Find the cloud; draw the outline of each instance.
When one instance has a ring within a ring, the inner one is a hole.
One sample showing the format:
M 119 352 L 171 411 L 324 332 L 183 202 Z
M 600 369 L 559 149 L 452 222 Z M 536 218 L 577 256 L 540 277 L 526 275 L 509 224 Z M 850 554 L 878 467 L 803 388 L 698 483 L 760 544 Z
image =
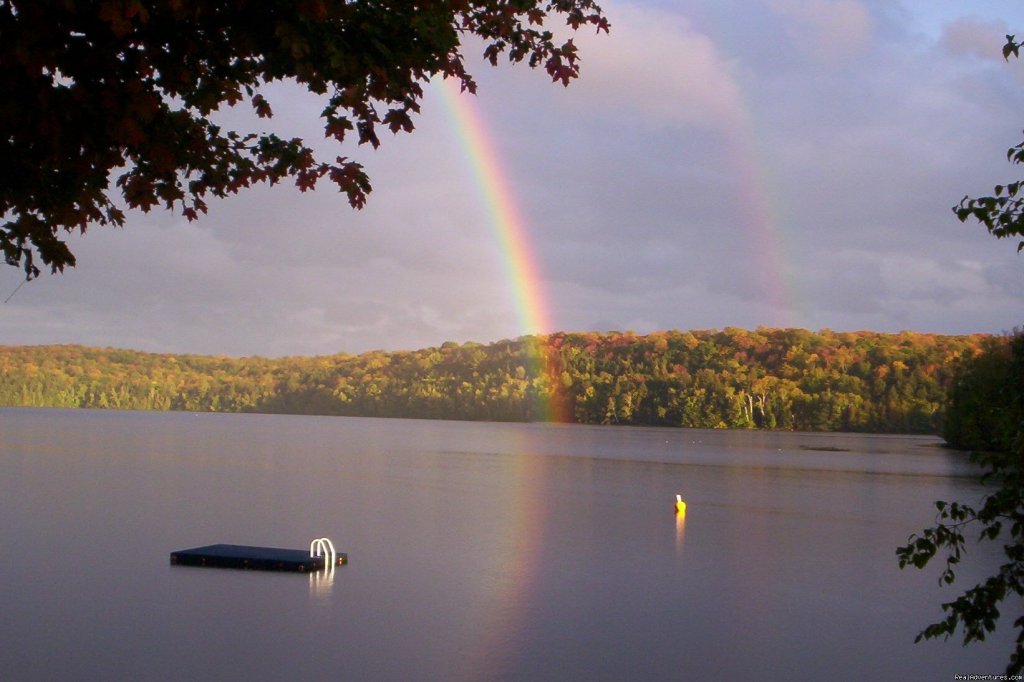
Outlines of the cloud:
M 583 56 L 581 79 L 570 87 L 569 98 L 574 106 L 581 106 L 604 112 L 612 109 L 655 125 L 690 125 L 717 127 L 734 119 L 740 105 L 740 90 L 735 78 L 734 66 L 720 54 L 713 40 L 697 30 L 684 14 L 656 8 L 617 4 L 607 9 L 614 27 L 609 35 L 578 34 L 575 39 Z
M 603 2 L 612 23 L 612 35 L 580 34 L 583 78 L 564 89 L 529 68 L 470 65 L 481 86 L 476 102 L 527 227 L 556 327 L 570 331 L 614 327 L 637 330 L 798 324 L 814 328 L 943 331 L 998 331 L 1020 323 L 1024 312 L 1024 261 L 1006 241 L 995 241 L 978 225 L 960 225 L 949 209 L 964 193 L 981 194 L 1020 171 L 1005 163 L 1005 149 L 1019 140 L 1024 97 L 1017 64 L 999 64 L 1003 25 L 1024 27 L 1024 16 L 986 14 L 970 20 L 944 5 L 836 0 L 660 0 L 632 3 Z M 94 229 L 73 244 L 80 264 L 66 275 L 35 280 L 0 309 L 0 343 L 86 343 L 171 352 L 286 355 L 426 347 L 448 340 L 485 342 L 523 334 L 499 244 L 453 124 L 430 88 L 413 135 L 385 136 L 380 150 L 323 142 L 317 100 L 275 83 L 272 94 L 275 130 L 313 140 L 323 156 L 347 155 L 366 164 L 375 189 L 365 210 L 355 212 L 329 184 L 302 195 L 292 187 L 255 188 L 228 200 L 210 202 L 210 214 L 192 225 L 169 213 L 132 215 L 125 230 Z M 4 297 L 18 285 L 19 272 L 9 267 L 0 279 Z M 790 287 L 782 296 L 769 291 L 781 281 Z M 990 39 L 996 58 L 980 51 Z
M 771 0 L 770 7 L 787 21 L 785 29 L 787 35 L 805 54 L 822 63 L 829 65 L 838 65 L 865 53 L 870 43 L 873 31 L 873 21 L 870 14 L 863 4 L 855 0 Z
M 1005 22 L 979 19 L 972 17 L 964 17 L 951 22 L 944 27 L 939 44 L 951 55 L 964 55 L 990 61 L 1003 62 L 1002 49 L 1006 34 L 1010 32 Z

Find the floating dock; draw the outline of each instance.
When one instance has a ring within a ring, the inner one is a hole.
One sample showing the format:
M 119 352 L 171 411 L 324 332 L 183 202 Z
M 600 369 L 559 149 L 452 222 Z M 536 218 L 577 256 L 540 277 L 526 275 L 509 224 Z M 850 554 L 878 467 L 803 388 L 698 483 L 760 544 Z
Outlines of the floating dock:
M 225 544 L 216 544 L 170 552 L 170 564 L 178 565 L 277 571 L 309 572 L 347 564 L 347 554 L 334 552 L 332 546 L 329 552 L 325 547 L 322 553 L 319 546 L 315 552 L 302 550 Z

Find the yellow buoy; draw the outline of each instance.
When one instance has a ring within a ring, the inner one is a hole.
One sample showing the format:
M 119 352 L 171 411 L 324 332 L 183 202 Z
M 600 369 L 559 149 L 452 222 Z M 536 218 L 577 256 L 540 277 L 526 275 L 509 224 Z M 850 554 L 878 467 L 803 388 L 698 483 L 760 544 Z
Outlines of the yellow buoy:
M 676 508 L 676 512 L 681 514 L 685 514 L 686 510 L 686 503 L 682 499 L 681 495 L 677 494 Z

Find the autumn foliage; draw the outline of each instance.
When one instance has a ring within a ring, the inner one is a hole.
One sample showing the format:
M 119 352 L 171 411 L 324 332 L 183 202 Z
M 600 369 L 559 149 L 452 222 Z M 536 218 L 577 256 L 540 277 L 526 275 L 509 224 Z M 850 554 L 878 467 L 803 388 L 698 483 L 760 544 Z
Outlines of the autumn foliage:
M 844 333 L 762 328 L 658 333 L 642 336 L 625 333 L 565 333 L 485 344 L 448 344 L 416 351 L 276 359 L 157 355 L 131 351 L 63 346 L 0 347 L 0 405 L 278 413 L 516 421 L 544 420 L 552 395 L 561 397 L 567 419 L 578 423 L 678 426 L 687 427 L 938 433 L 957 366 L 987 344 L 987 337 L 920 334 Z

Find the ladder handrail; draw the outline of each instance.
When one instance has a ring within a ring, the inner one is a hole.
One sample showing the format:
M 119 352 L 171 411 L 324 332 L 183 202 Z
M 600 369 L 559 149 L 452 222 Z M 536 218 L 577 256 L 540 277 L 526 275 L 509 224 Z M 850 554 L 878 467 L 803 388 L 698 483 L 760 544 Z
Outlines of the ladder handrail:
M 310 543 L 310 556 L 315 558 L 321 556 L 322 551 L 325 561 L 325 568 L 329 567 L 333 568 L 336 562 L 336 552 L 332 542 L 329 538 L 324 537 L 315 539 Z

